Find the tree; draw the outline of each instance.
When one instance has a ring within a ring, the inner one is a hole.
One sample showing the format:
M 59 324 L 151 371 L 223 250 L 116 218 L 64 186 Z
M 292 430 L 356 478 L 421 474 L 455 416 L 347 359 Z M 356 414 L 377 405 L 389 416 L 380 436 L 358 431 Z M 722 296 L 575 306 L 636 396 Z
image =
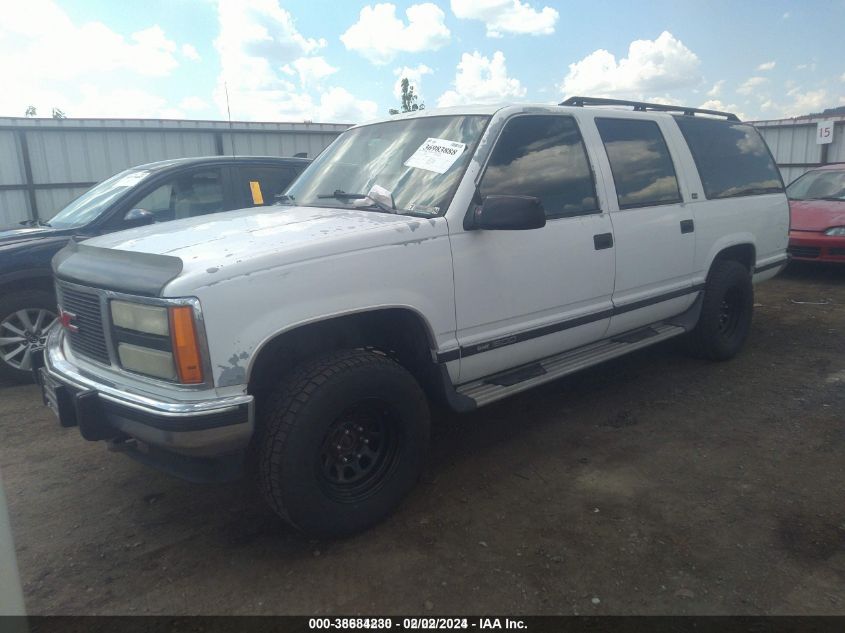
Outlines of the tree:
M 418 97 L 414 90 L 413 86 L 410 85 L 409 79 L 406 77 L 401 80 L 401 110 L 391 108 L 388 113 L 392 115 L 398 114 L 400 111 L 403 113 L 421 110 L 425 110 L 425 103 L 417 103 Z
M 31 105 L 26 108 L 25 115 L 27 117 L 34 117 L 38 114 L 37 113 L 35 106 Z
M 55 119 L 65 119 L 66 117 L 65 113 L 60 109 L 54 107 L 52 110 L 52 118 Z

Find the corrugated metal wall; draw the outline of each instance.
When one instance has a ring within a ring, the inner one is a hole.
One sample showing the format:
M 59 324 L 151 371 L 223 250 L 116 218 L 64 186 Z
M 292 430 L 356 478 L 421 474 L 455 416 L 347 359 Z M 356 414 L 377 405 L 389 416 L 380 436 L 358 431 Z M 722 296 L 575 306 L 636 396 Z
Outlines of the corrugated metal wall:
M 824 164 L 845 162 L 845 116 L 832 116 L 768 121 L 759 121 L 753 123 L 760 131 L 770 148 L 779 167 L 785 183 L 788 184 L 810 169 Z M 831 121 L 835 121 L 833 142 L 826 145 L 816 144 L 817 125 L 819 121 Z
M 228 154 L 286 156 L 304 153 L 313 159 L 349 125 L 310 123 L 260 123 L 205 121 L 96 119 L 46 119 L 0 118 L 0 227 L 8 227 L 30 218 L 48 219 L 70 201 L 98 182 L 119 171 L 135 165 L 171 158 Z

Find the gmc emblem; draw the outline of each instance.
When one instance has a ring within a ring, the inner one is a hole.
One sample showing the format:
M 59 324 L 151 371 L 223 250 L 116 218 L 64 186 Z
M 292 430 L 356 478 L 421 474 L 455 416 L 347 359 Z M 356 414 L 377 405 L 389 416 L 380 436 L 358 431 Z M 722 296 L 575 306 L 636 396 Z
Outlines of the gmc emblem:
M 76 315 L 72 313 L 65 311 L 63 308 L 59 307 L 59 319 L 61 326 L 70 332 L 75 333 L 79 331 L 79 329 L 74 323 L 75 318 L 76 320 Z

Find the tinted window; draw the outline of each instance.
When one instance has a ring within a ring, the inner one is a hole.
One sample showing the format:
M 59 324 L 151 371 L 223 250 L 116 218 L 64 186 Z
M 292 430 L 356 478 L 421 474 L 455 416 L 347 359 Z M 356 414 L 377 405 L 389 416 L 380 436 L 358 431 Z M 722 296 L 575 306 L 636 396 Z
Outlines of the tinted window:
M 237 186 L 240 191 L 240 196 L 249 206 L 270 205 L 274 203 L 277 195 L 284 192 L 300 170 L 289 167 L 249 166 L 239 168 L 240 177 Z
M 675 169 L 664 139 L 658 125 L 653 121 L 623 119 L 597 118 L 596 123 L 606 150 L 613 176 L 620 209 L 674 203 L 681 200 Z
M 750 125 L 723 121 L 715 119 L 688 117 L 675 117 L 693 156 L 701 178 L 705 194 L 708 199 L 779 192 L 783 190 L 783 184 L 778 170 L 765 143 L 757 130 Z
M 135 208 L 143 209 L 153 214 L 157 222 L 186 218 L 218 212 L 224 209 L 221 169 L 205 169 L 203 170 L 180 174 L 161 185 L 132 205 Z
M 575 215 L 597 211 L 597 203 L 594 182 L 580 133 L 573 118 L 558 116 L 519 116 L 507 123 L 492 153 L 481 184 L 481 194 L 526 195 L 540 198 L 548 217 Z

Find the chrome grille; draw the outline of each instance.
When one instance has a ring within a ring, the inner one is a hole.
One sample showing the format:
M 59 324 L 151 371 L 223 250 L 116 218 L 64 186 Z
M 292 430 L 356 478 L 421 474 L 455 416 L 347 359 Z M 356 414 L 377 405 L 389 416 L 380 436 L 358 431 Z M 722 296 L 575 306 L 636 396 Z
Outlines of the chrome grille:
M 102 304 L 100 295 L 93 291 L 83 291 L 59 283 L 59 303 L 63 310 L 74 315 L 73 324 L 79 330 L 75 332 L 67 331 L 71 347 L 74 352 L 102 363 L 109 364 L 110 359 L 106 342 L 102 313 Z

